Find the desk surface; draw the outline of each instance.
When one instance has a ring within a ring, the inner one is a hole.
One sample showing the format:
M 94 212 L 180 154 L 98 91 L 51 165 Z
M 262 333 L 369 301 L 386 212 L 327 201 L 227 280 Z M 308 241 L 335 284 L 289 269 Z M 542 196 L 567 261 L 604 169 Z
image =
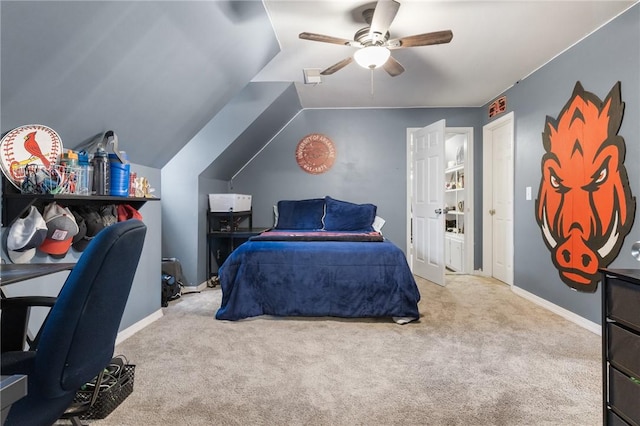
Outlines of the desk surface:
M 0 286 L 6 285 L 30 279 L 58 272 L 73 269 L 76 263 L 46 263 L 28 264 L 2 264 L 0 267 Z
M 1 419 L 3 425 L 12 404 L 21 398 L 27 395 L 28 389 L 27 383 L 28 379 L 26 375 L 15 374 L 17 375 L 2 375 L 0 382 Z

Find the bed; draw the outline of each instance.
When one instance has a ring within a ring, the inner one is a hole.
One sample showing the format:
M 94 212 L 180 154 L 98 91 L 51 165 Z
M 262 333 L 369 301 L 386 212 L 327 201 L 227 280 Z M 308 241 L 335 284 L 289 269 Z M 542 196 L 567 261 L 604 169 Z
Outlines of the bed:
M 419 318 L 418 304 L 420 294 L 403 252 L 373 227 L 376 216 L 376 206 L 371 204 L 357 204 L 326 197 L 316 199 L 279 201 L 277 205 L 277 221 L 274 228 L 250 239 L 235 249 L 219 269 L 219 277 L 222 290 L 222 301 L 215 318 L 222 320 L 238 320 L 263 315 L 359 318 L 370 317 L 389 317 L 400 323 L 407 323 Z

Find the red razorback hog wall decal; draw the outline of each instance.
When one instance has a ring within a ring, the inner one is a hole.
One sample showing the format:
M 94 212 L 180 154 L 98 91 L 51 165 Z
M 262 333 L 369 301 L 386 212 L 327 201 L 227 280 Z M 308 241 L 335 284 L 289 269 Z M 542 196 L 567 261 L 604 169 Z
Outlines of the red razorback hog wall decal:
M 545 153 L 542 158 L 542 177 L 536 202 L 536 219 L 555 266 L 563 282 L 574 289 L 585 292 L 595 292 L 600 277 L 599 268 L 608 266 L 617 256 L 634 220 L 636 201 L 632 195 L 624 162 L 626 148 L 623 137 L 617 134 L 623 118 L 624 104 L 621 100 L 620 82 L 616 83 L 604 101 L 586 90 L 577 82 L 571 97 L 556 119 L 547 116 L 542 137 Z

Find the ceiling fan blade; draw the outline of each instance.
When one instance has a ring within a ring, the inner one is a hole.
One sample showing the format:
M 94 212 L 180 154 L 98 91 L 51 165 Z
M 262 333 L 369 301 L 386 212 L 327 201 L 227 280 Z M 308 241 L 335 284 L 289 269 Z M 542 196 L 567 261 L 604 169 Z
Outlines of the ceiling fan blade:
M 421 34 L 394 39 L 387 42 L 388 48 L 393 48 L 414 47 L 431 45 L 448 43 L 453 39 L 453 34 L 451 30 L 441 31 Z
M 395 59 L 393 57 L 389 57 L 387 61 L 383 66 L 384 70 L 391 76 L 394 77 L 399 75 L 405 71 L 404 67 Z
M 370 36 L 374 42 L 379 38 L 383 38 L 387 32 L 397 13 L 401 4 L 394 0 L 378 0 L 373 15 L 370 26 Z
M 353 62 L 353 57 L 349 57 L 331 66 L 324 70 L 319 74 L 323 75 L 330 75 L 336 72 Z
M 355 41 L 346 39 L 330 36 L 325 35 L 306 32 L 299 33 L 299 38 L 302 39 L 321 42 L 337 44 L 342 45 L 351 45 Z

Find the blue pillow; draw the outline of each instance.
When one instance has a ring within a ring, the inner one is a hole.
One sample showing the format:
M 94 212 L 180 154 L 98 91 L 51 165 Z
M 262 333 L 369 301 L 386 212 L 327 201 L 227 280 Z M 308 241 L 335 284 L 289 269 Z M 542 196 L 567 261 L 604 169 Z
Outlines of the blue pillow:
M 321 230 L 323 225 L 322 220 L 324 213 L 324 199 L 318 198 L 319 199 L 296 200 L 282 200 L 277 203 L 278 213 L 278 217 L 275 229 L 294 230 Z
M 358 204 L 337 200 L 327 196 L 325 199 L 325 204 L 324 229 L 328 231 L 353 231 L 370 232 L 374 230 L 372 226 L 376 216 L 377 206 L 370 204 Z

